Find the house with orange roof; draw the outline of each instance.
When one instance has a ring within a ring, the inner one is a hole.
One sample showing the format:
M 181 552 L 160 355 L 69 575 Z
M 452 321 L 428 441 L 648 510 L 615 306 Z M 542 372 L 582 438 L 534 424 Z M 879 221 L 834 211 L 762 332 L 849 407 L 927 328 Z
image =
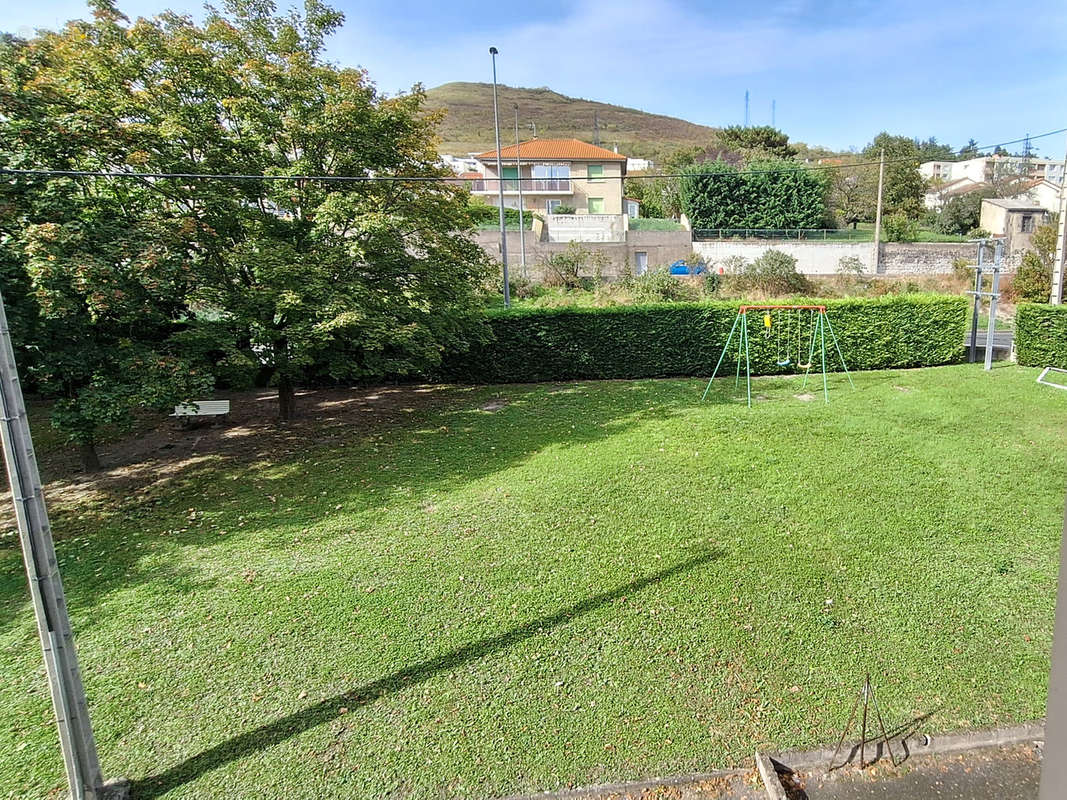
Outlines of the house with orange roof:
M 613 151 L 575 139 L 534 139 L 502 148 L 500 152 L 502 174 L 497 174 L 497 151 L 488 151 L 475 156 L 484 168 L 484 179 L 473 182 L 472 193 L 493 205 L 499 205 L 498 179 L 503 179 L 504 207 L 519 208 L 519 181 L 523 195 L 523 208 L 543 215 L 554 214 L 562 207 L 572 209 L 576 215 L 609 215 L 620 216 L 624 214 L 623 179 L 626 174 L 627 157 Z

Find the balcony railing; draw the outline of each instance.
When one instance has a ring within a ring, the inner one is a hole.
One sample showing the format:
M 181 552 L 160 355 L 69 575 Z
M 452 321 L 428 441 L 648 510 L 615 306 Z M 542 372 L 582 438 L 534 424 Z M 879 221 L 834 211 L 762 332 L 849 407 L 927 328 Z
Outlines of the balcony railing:
M 533 194 L 555 193 L 568 194 L 572 193 L 570 179 L 562 178 L 545 179 L 533 178 L 522 178 L 522 192 Z M 498 179 L 493 179 L 473 181 L 472 193 L 496 193 L 498 189 Z M 517 193 L 519 189 L 519 179 L 503 179 L 503 189 L 505 193 Z

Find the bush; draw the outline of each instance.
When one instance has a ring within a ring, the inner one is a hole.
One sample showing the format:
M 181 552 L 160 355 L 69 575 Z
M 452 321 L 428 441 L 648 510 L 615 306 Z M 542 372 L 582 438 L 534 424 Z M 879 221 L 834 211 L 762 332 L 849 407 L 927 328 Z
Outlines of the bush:
M 759 257 L 742 265 L 741 270 L 734 282 L 735 287 L 743 291 L 754 291 L 769 295 L 782 295 L 799 294 L 808 291 L 810 285 L 806 277 L 796 271 L 797 258 L 777 250 L 768 249 Z
M 600 250 L 590 250 L 575 242 L 571 242 L 565 251 L 541 257 L 539 264 L 544 274 L 543 284 L 552 287 L 580 288 L 589 289 L 600 282 L 603 269 L 607 263 L 607 256 Z
M 576 209 L 572 206 L 566 205 L 561 204 L 555 208 L 553 213 L 558 214 L 572 215 L 576 213 Z
M 697 292 L 694 286 L 681 282 L 665 268 L 648 271 L 641 275 L 629 279 L 626 286 L 634 303 L 641 304 L 684 301 L 697 299 Z
M 1007 294 L 1009 300 L 1016 302 L 1042 303 L 1047 301 L 1051 295 L 1052 270 L 1043 263 L 1038 254 L 1032 251 L 1026 251 L 1023 256 L 1019 267 L 1013 277 Z
M 862 260 L 856 256 L 844 256 L 839 259 L 837 270 L 837 274 L 845 276 L 859 278 L 863 276 L 865 270 Z
M 481 227 L 499 226 L 499 210 L 497 206 L 479 202 L 471 202 L 468 207 L 470 213 L 476 225 Z M 519 226 L 519 210 L 515 208 L 505 208 L 505 221 L 508 226 Z M 524 209 L 523 216 L 524 226 L 528 229 L 532 228 L 532 223 L 535 212 Z
M 629 229 L 637 231 L 678 231 L 685 230 L 684 226 L 674 220 L 661 218 L 638 218 L 629 220 Z
M 492 340 L 446 358 L 438 377 L 450 380 L 484 383 L 711 375 L 737 314 L 738 303 L 706 302 L 579 309 L 518 309 L 487 312 Z M 927 366 L 962 361 L 968 308 L 968 298 L 938 295 L 905 295 L 871 299 L 827 300 L 828 317 L 850 370 Z M 788 372 L 776 366 L 775 339 L 753 334 L 750 340 L 753 375 Z
M 1015 339 L 1018 362 L 1022 365 L 1043 367 L 1050 366 L 1067 369 L 1067 306 L 1030 303 L 1023 303 L 1017 307 L 1015 321 Z
M 918 236 L 918 223 L 900 211 L 889 215 L 883 220 L 883 234 L 886 242 L 914 242 Z

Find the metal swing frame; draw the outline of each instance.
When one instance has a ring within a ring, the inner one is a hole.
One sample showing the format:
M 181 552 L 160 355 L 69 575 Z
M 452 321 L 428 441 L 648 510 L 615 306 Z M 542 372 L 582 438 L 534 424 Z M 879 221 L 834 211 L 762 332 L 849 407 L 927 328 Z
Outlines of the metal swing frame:
M 805 388 L 809 374 L 812 370 L 816 341 L 819 341 L 820 357 L 824 402 L 829 403 L 826 362 L 826 336 L 828 332 L 850 386 L 855 388 L 824 305 L 741 305 L 738 311 L 718 361 L 701 399 L 705 401 L 736 334 L 738 349 L 735 376 L 735 388 L 739 385 L 742 356 L 745 364 L 747 406 L 752 407 L 751 386 L 751 369 L 748 316 L 748 311 L 767 312 L 794 310 L 808 310 L 815 313 L 815 325 L 809 334 L 809 354 L 801 388 Z

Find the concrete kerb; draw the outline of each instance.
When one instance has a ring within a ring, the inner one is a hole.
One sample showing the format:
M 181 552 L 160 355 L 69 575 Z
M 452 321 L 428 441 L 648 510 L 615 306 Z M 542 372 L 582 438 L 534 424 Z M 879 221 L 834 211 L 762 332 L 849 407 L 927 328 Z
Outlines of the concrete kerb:
M 916 733 L 903 738 L 891 738 L 895 754 L 897 745 L 904 745 L 903 751 L 909 758 L 926 755 L 946 754 L 1019 744 L 1030 741 L 1044 743 L 1044 721 L 1036 721 L 1008 727 L 939 735 Z M 686 774 L 640 781 L 605 784 L 555 791 L 507 796 L 501 800 L 562 800 L 616 795 L 640 797 L 644 791 L 665 788 L 680 789 L 718 779 L 739 779 L 759 771 L 758 761 L 753 767 L 741 767 L 708 772 Z M 793 771 L 824 771 L 834 753 L 833 747 L 807 751 L 787 751 L 777 754 L 764 754 L 768 761 Z M 876 756 L 875 763 L 888 757 L 875 750 L 871 755 Z M 868 739 L 869 743 L 877 746 L 875 739 Z M 846 759 L 852 755 L 851 750 L 845 752 Z

